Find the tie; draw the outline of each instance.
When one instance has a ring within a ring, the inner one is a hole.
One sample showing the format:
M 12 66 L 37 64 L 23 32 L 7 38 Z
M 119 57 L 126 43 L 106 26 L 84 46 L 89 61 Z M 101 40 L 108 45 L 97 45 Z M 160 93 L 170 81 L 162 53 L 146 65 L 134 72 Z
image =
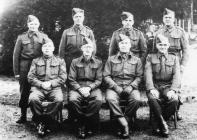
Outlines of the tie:
M 50 62 L 51 59 L 47 58 L 49 59 L 46 59 L 46 74 L 45 79 L 46 81 L 50 80 L 51 71 L 50 70 L 50 64 L 51 60 Z
M 164 55 L 163 54 L 160 58 L 161 66 L 160 75 L 161 73 L 161 78 L 164 79 L 165 77 L 166 70 L 165 69 L 165 59 L 166 59 Z

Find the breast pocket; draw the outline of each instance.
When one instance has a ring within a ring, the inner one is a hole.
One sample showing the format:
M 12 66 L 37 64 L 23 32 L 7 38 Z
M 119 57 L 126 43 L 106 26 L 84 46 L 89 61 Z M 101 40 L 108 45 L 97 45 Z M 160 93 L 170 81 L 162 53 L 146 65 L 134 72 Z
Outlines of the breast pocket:
M 169 40 L 170 44 L 170 48 L 177 49 L 181 49 L 181 42 L 180 44 L 181 40 L 181 37 L 173 35 L 172 34 Z
M 138 38 L 136 37 L 130 37 L 131 42 L 131 46 L 132 48 L 136 48 L 138 45 Z
M 37 64 L 36 69 L 37 69 L 36 72 L 37 70 L 37 75 L 40 76 L 44 76 L 45 74 L 45 64 L 44 63 L 42 64 Z
M 155 73 L 159 73 L 161 68 L 161 65 L 159 60 L 153 60 L 152 63 L 152 72 Z
M 121 62 L 118 62 L 112 61 L 112 75 L 115 76 L 119 75 L 122 71 L 123 65 Z
M 30 52 L 28 51 L 33 49 L 33 44 L 32 46 L 30 40 L 22 40 L 23 52 Z
M 137 66 L 137 61 L 127 61 L 129 62 L 125 63 L 125 69 L 126 71 L 125 70 L 126 74 L 128 74 L 135 75 Z
M 166 70 L 168 74 L 172 74 L 173 72 L 174 62 L 172 61 L 168 61 L 164 64 L 166 65 Z
M 76 35 L 74 34 L 67 34 L 67 45 L 73 44 L 71 45 L 76 45 Z
M 85 67 L 83 65 L 79 64 L 76 65 L 77 73 L 77 78 L 84 78 L 85 76 Z
M 58 64 L 51 64 L 50 69 L 51 67 L 51 75 L 56 76 L 58 76 L 59 72 L 59 67 L 61 66 L 57 63 Z
M 90 66 L 91 70 L 89 74 L 90 76 L 90 78 L 96 78 L 97 72 L 97 71 L 99 67 L 97 64 L 92 65 Z

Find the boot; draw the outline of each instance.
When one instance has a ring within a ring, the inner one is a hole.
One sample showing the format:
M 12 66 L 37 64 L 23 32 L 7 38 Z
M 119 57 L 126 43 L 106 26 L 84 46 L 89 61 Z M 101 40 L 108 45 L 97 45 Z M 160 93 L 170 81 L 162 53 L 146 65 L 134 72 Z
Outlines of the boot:
M 129 137 L 129 128 L 127 120 L 123 117 L 119 118 L 118 119 L 118 120 L 122 127 L 122 138 L 124 139 Z
M 166 122 L 162 116 L 160 116 L 159 120 L 160 118 L 160 132 L 162 137 L 168 137 L 169 133 L 168 126 Z
M 21 108 L 21 115 L 19 119 L 20 120 L 18 120 L 15 122 L 21 124 L 26 122 L 27 121 L 26 118 L 27 108 Z

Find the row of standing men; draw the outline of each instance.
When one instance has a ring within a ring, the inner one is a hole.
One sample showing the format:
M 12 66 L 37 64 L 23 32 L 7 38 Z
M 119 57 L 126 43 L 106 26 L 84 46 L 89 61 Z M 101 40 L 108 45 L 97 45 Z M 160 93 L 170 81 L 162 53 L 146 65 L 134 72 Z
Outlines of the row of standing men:
M 157 58 L 147 57 L 147 51 L 146 42 L 143 36 L 142 32 L 132 27 L 134 22 L 133 14 L 124 11 L 121 15 L 121 19 L 123 27 L 113 33 L 109 49 L 109 56 L 111 56 L 106 63 L 106 68 L 108 65 L 108 69 L 114 70 L 114 73 L 105 76 L 108 82 L 110 90 L 108 92 L 110 98 L 112 98 L 112 102 L 108 101 L 111 109 L 114 115 L 124 127 L 121 133 L 122 137 L 128 137 L 128 132 L 127 121 L 124 116 L 125 113 L 122 113 L 117 106 L 119 95 L 124 89 L 130 93 L 132 91 L 132 96 L 138 98 L 138 93 L 134 93 L 138 87 L 141 78 L 134 79 L 132 75 L 134 71 L 131 67 L 135 65 L 144 67 L 146 58 L 153 63 L 153 69 L 158 71 L 160 62 Z M 19 104 L 21 108 L 21 116 L 17 123 L 22 123 L 26 121 L 26 112 L 29 102 L 28 102 L 31 86 L 27 80 L 27 76 L 33 59 L 42 55 L 41 46 L 51 41 L 46 34 L 39 32 L 38 28 L 40 24 L 38 19 L 35 16 L 29 15 L 27 23 L 29 29 L 28 31 L 18 36 L 14 50 L 13 61 L 13 65 L 15 77 L 19 79 L 21 98 Z M 83 25 L 84 15 L 84 10 L 77 8 L 73 8 L 72 13 L 74 24 L 71 28 L 64 30 L 59 47 L 59 56 L 65 59 L 67 68 L 67 72 L 72 75 L 72 72 L 69 73 L 69 69 L 72 69 L 71 61 L 74 59 L 82 56 L 83 52 L 81 48 L 84 44 L 84 40 L 92 40 L 86 42 L 92 42 L 94 48 L 96 48 L 95 40 L 93 32 L 89 27 Z M 163 16 L 164 26 L 159 30 L 157 34 L 161 34 L 169 39 L 169 47 L 168 51 L 174 54 L 179 58 L 180 64 L 180 72 L 183 72 L 186 63 L 188 58 L 188 43 L 184 32 L 181 28 L 174 26 L 175 13 L 169 9 L 165 9 Z M 75 83 L 74 86 L 74 90 L 79 92 L 70 92 L 70 97 L 76 98 L 80 92 L 85 93 L 88 90 L 96 89 L 97 85 L 88 83 L 84 77 L 83 65 L 75 61 L 72 64 L 80 70 L 79 75 L 75 75 L 77 79 L 81 76 L 83 76 L 81 86 L 88 85 L 89 89 L 83 89 L 79 90 L 80 86 Z M 116 55 L 119 59 L 118 55 L 122 56 L 118 52 L 120 51 L 119 44 L 122 40 L 126 40 L 127 36 L 131 45 L 130 50 L 132 54 L 128 54 L 126 59 L 136 55 L 135 60 L 132 60 L 124 65 L 114 56 Z M 167 81 L 163 80 L 161 85 L 155 86 L 155 81 L 152 85 L 147 84 L 148 87 L 147 92 L 153 90 L 153 95 L 157 95 L 153 89 L 159 88 L 159 91 L 164 91 L 166 87 L 169 87 L 170 82 L 172 85 L 172 74 L 162 74 L 164 77 L 156 76 L 157 82 L 158 84 L 160 78 L 165 79 L 167 76 Z M 166 63 L 167 68 L 166 73 L 175 71 L 169 68 L 173 66 L 175 59 L 172 55 Z M 128 107 L 128 113 L 132 110 L 137 110 L 139 104 L 135 104 L 132 100 L 132 109 Z M 85 136 L 84 128 L 80 126 L 80 136 Z M 160 109 L 156 105 L 156 114 L 161 113 Z M 95 64 L 92 68 L 93 71 L 101 64 Z M 151 52 L 152 53 L 156 52 L 156 47 L 152 47 Z M 73 104 L 76 108 L 80 106 L 74 102 Z M 45 61 L 39 63 L 41 66 L 45 64 Z M 55 68 L 59 62 L 56 65 L 56 61 L 53 63 Z M 94 49 L 93 54 L 95 54 L 97 49 Z M 43 80 L 43 81 L 47 81 L 46 76 Z M 101 62 L 95 58 L 96 62 Z M 154 45 L 157 42 L 155 38 Z M 140 67 L 137 71 L 140 73 Z M 127 66 L 127 64 L 131 64 L 131 66 Z M 117 74 L 121 69 L 121 73 Z M 130 72 L 130 76 L 126 75 Z M 99 92 L 95 93 L 99 96 Z M 153 108 L 155 102 L 153 100 Z M 113 68 L 111 63 L 114 63 Z M 138 74 L 139 77 L 143 74 Z M 112 76 L 111 79 L 107 76 Z M 92 81 L 92 78 L 87 80 Z M 45 84 L 46 88 L 49 85 Z M 162 123 L 162 118 L 159 119 Z M 49 86 L 53 87 L 52 82 L 51 85 Z M 166 131 L 162 134 L 165 135 Z M 118 86 L 124 86 L 121 88 Z M 174 89 L 175 92 L 178 89 Z M 92 108 L 89 108 L 92 112 Z M 139 57 L 141 61 L 138 60 Z M 136 81 L 131 83 L 131 81 Z

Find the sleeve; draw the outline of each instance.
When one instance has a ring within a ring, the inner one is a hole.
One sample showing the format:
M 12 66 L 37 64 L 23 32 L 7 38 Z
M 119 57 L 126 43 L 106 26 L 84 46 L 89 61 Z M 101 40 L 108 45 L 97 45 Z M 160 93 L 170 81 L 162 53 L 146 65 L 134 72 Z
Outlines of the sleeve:
M 179 59 L 180 58 L 176 57 L 175 64 L 173 68 L 173 75 L 172 84 L 170 89 L 176 91 L 178 91 L 181 86 L 181 81 L 180 66 Z
M 89 85 L 89 86 L 92 90 L 100 86 L 102 81 L 102 66 L 103 68 L 102 62 L 100 62 L 99 67 L 97 70 L 96 74 L 96 78 L 95 82 Z
M 146 84 L 146 89 L 149 90 L 156 88 L 154 86 L 153 80 L 152 67 L 150 59 L 150 56 L 148 55 L 146 60 L 145 69 L 144 75 Z
M 131 84 L 132 87 L 136 89 L 138 89 L 138 86 L 141 81 L 143 74 L 143 68 L 141 60 L 139 60 L 137 64 L 136 71 L 135 79 Z
M 58 78 L 54 79 L 50 81 L 52 86 L 52 88 L 58 87 L 62 85 L 66 82 L 67 78 L 66 65 L 65 61 L 62 59 L 60 59 L 60 63 L 59 72 Z
M 147 53 L 147 46 L 146 41 L 142 33 L 143 32 L 140 32 L 139 45 L 141 53 L 141 58 L 142 64 L 144 64 L 146 59 Z
M 65 49 L 67 40 L 66 37 L 66 31 L 64 31 L 62 35 L 59 47 L 59 56 L 62 58 L 66 57 L 64 56 L 65 54 Z
M 109 47 L 109 56 L 112 56 L 116 54 L 118 50 L 118 46 L 117 41 L 115 35 L 116 37 L 116 33 L 114 32 L 111 39 Z
M 112 77 L 112 72 L 111 74 L 112 68 L 110 63 L 110 59 L 109 57 L 105 65 L 103 75 L 104 81 L 108 84 L 108 88 L 114 88 L 118 86 L 115 82 L 114 80 L 113 82 L 111 75 Z
M 71 66 L 70 64 L 70 69 L 68 77 L 69 83 L 74 90 L 78 90 L 81 86 L 80 85 L 77 81 L 77 71 L 75 61 L 72 61 Z
M 20 67 L 19 69 L 20 61 L 19 63 L 22 48 L 22 41 L 20 36 L 18 36 L 14 49 L 13 56 L 13 67 L 14 75 L 19 75 Z
M 188 47 L 189 43 L 188 45 L 188 40 L 184 31 L 183 30 L 183 34 L 181 40 L 181 44 L 182 54 L 181 65 L 185 66 L 187 62 L 189 57 L 188 51 Z
M 35 58 L 32 62 L 30 69 L 28 73 L 28 81 L 31 85 L 36 87 L 41 88 L 42 81 L 38 80 L 36 73 L 36 63 Z

